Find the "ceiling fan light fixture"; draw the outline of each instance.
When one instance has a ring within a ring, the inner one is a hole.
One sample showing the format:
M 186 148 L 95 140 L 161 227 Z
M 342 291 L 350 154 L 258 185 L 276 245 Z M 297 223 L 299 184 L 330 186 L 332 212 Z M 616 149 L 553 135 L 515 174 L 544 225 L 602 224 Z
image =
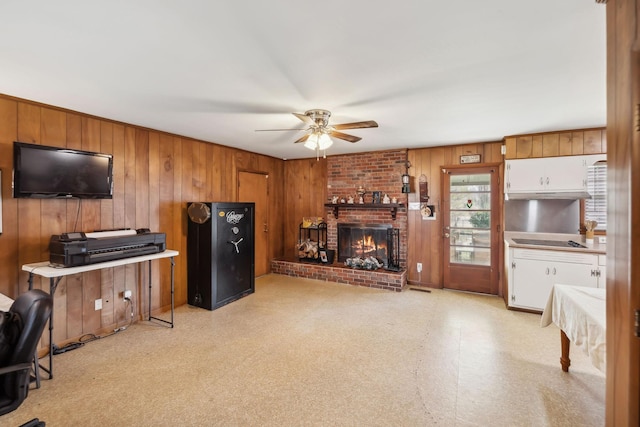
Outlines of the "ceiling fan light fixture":
M 316 151 L 317 160 L 319 160 L 319 156 L 321 149 L 323 152 L 323 158 L 326 158 L 326 149 L 330 147 L 333 143 L 333 141 L 328 134 L 322 131 L 316 131 L 311 134 L 305 142 L 304 146 L 309 149 Z
M 325 150 L 332 146 L 333 142 L 329 135 L 323 132 L 313 132 L 309 137 L 305 143 L 304 146 L 309 149 L 314 150 Z
M 296 131 L 306 131 L 305 135 L 293 142 L 296 143 L 304 143 L 305 148 L 316 151 L 318 161 L 320 151 L 324 151 L 322 156 L 326 158 L 326 150 L 331 147 L 334 142 L 332 138 L 335 138 L 353 143 L 360 141 L 363 138 L 341 132 L 339 130 L 352 129 L 373 128 L 378 127 L 378 123 L 372 120 L 329 125 L 329 119 L 331 116 L 331 112 L 327 110 L 317 109 L 307 110 L 304 114 L 294 112 L 293 115 L 307 125 L 306 129 L 264 129 L 260 131 L 283 131 L 287 130 Z

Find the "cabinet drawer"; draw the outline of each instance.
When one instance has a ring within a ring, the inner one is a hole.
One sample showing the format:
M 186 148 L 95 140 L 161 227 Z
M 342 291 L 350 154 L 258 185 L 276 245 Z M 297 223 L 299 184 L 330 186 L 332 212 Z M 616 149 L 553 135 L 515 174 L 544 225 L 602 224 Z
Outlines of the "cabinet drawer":
M 513 248 L 513 259 L 526 259 L 546 261 L 563 262 L 582 264 L 595 264 L 597 255 L 584 253 L 563 251 L 552 251 L 531 249 Z

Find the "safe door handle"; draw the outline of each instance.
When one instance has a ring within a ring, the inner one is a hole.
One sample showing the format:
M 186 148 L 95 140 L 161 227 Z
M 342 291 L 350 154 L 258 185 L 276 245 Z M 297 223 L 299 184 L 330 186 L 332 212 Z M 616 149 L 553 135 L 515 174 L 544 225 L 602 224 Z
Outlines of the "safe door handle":
M 229 243 L 233 244 L 235 248 L 237 254 L 241 253 L 239 251 L 238 244 L 243 241 L 243 238 L 238 239 L 240 240 L 234 241 L 229 241 Z

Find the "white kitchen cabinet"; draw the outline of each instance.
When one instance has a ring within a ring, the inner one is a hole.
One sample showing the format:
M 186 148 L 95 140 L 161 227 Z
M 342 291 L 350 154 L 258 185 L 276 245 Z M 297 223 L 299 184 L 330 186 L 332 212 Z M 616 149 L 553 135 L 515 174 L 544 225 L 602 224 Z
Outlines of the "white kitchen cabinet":
M 594 271 L 598 269 L 598 255 L 576 252 L 513 248 L 508 251 L 510 256 L 509 281 L 509 306 L 531 310 L 542 311 L 546 305 L 549 295 L 554 284 L 564 284 L 577 286 L 598 287 L 598 278 Z
M 587 192 L 587 175 L 588 167 L 592 165 L 597 161 L 606 159 L 606 155 L 583 155 L 577 156 L 551 157 L 509 160 L 505 160 L 505 193 L 531 194 L 536 193 L 574 193 Z
M 546 159 L 542 158 L 534 158 L 532 159 L 510 160 L 505 160 L 505 193 L 514 192 L 525 192 L 540 191 L 543 189 L 545 172 L 544 171 Z

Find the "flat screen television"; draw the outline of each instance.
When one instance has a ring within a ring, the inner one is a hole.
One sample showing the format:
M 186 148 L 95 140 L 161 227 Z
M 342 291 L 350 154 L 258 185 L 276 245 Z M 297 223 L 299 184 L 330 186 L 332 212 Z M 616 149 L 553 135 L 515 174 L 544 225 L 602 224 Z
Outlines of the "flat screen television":
M 14 198 L 79 198 L 108 199 L 112 198 L 113 184 L 113 155 L 86 151 L 18 142 L 14 142 L 13 193 Z

